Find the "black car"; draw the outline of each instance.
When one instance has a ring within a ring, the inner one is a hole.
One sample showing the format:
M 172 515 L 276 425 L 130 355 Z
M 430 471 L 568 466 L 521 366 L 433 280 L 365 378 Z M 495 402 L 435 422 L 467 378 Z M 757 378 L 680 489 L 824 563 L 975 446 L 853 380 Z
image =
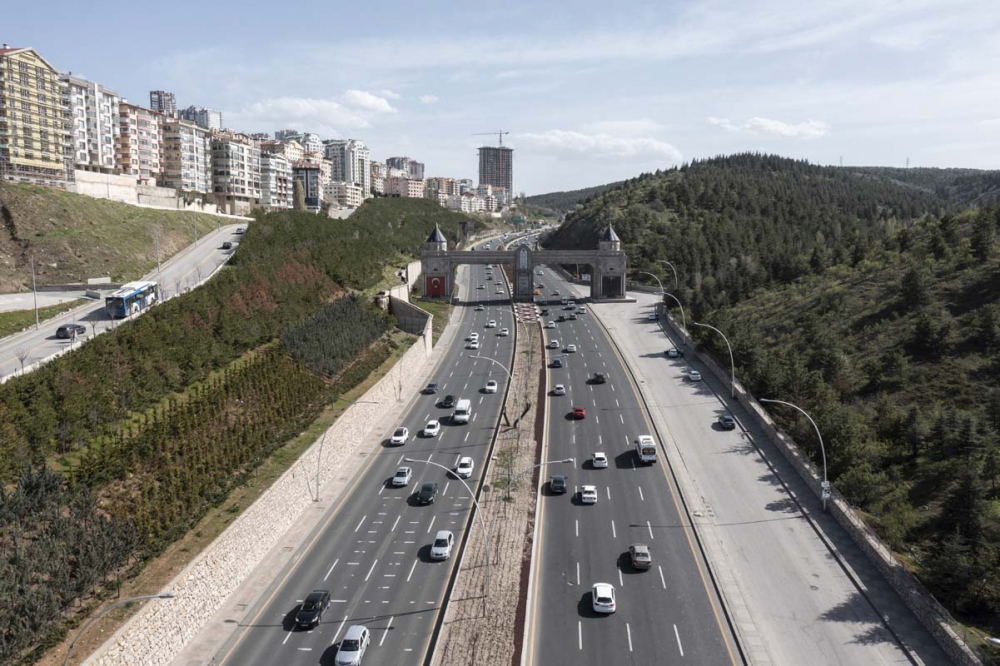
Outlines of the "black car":
M 446 395 L 438 404 L 439 407 L 449 409 L 453 408 L 455 404 L 456 400 L 455 395 Z
M 595 373 L 593 380 L 593 384 L 606 384 L 606 373 Z
M 417 503 L 425 505 L 431 504 L 435 501 L 438 490 L 438 484 L 434 482 L 427 482 L 422 484 L 415 496 Z
M 561 358 L 557 357 L 556 357 L 552 359 L 550 367 L 555 368 L 561 368 L 562 366 L 562 362 Z
M 549 314 L 549 309 L 547 308 L 545 308 L 541 310 L 541 316 L 545 316 Z
M 560 315 L 558 318 L 558 322 L 560 322 L 561 323 L 566 321 L 566 317 L 564 315 Z
M 296 624 L 301 627 L 310 627 L 314 625 L 318 625 L 322 619 L 323 612 L 329 607 L 331 598 L 329 590 L 313 590 L 305 599 L 295 617 Z
M 221 249 L 224 250 L 230 250 L 234 247 L 232 243 L 227 241 L 222 244 Z
M 56 337 L 60 339 L 69 339 L 75 336 L 85 335 L 87 331 L 86 326 L 79 324 L 66 324 L 57 328 Z
M 549 484 L 551 493 L 562 494 L 567 491 L 568 483 L 568 478 L 564 475 L 556 475 L 551 477 Z
M 732 416 L 728 414 L 724 414 L 719 416 L 717 421 L 722 428 L 726 430 L 732 430 L 736 428 L 736 424 L 735 420 Z
M 430 383 L 424 388 L 423 392 L 426 394 L 436 394 L 438 390 L 438 383 Z

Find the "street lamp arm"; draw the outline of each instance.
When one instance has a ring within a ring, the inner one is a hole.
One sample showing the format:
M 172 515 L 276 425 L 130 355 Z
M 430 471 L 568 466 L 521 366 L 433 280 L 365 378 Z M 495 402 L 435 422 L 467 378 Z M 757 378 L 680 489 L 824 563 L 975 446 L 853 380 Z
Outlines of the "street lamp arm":
M 779 400 L 771 399 L 766 399 L 760 398 L 760 402 L 781 404 L 791 407 L 799 412 L 807 418 L 814 428 L 820 445 L 823 465 L 823 480 L 825 485 L 828 481 L 827 472 L 827 464 L 824 444 L 822 438 L 820 431 L 817 425 L 810 415 L 806 411 L 791 403 Z
M 82 626 L 67 649 L 67 653 L 62 666 L 67 666 L 73 649 L 76 643 L 87 628 L 93 623 L 99 619 L 112 609 L 132 602 L 150 599 L 170 599 L 176 596 L 172 593 L 161 593 L 163 594 L 144 595 L 121 600 L 108 606 L 92 617 Z
M 512 381 L 513 381 L 512 375 L 505 365 L 494 359 L 485 356 L 479 355 L 468 355 L 469 358 L 483 359 L 491 362 L 501 367 Z
M 671 297 L 677 304 L 680 309 L 682 317 L 682 326 L 686 334 L 686 318 L 684 310 L 682 305 L 680 301 L 677 297 L 672 294 L 663 291 L 663 295 Z
M 566 458 L 566 459 L 546 461 L 537 464 L 514 473 L 508 477 L 512 480 L 517 479 L 522 476 L 534 470 L 534 469 L 552 464 L 560 464 L 575 463 L 575 458 Z
M 710 329 L 722 336 L 727 345 L 731 361 L 731 397 L 735 397 L 735 367 L 734 358 L 731 345 L 728 339 L 722 331 L 712 326 L 705 324 L 694 322 L 693 325 Z
M 670 267 L 673 273 L 674 280 L 675 284 L 675 291 L 678 287 L 678 282 L 677 273 L 675 268 L 672 263 L 666 260 L 656 260 L 657 262 L 666 264 Z

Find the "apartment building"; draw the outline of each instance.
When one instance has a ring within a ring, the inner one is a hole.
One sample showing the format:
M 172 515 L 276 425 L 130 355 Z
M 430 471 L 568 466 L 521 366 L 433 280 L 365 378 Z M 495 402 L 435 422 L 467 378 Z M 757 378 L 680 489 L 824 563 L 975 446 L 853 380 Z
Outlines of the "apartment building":
M 399 157 L 391 157 L 386 160 L 386 167 L 398 169 L 408 174 L 412 177 L 420 180 L 424 180 L 424 164 L 406 156 Z
M 261 151 L 273 154 L 280 154 L 287 158 L 291 164 L 303 160 L 306 153 L 301 145 L 296 139 L 282 138 L 271 141 L 261 142 Z
M 323 142 L 326 158 L 332 162 L 333 170 L 333 180 L 337 181 L 358 184 L 361 188 L 365 199 L 370 198 L 372 193 L 371 180 L 371 162 L 370 151 L 362 141 L 351 139 L 336 139 Z
M 4 43 L 0 49 L 0 178 L 13 181 L 66 188 L 67 180 L 67 134 L 61 82 L 58 71 L 32 48 L 12 48 Z
M 479 183 L 505 188 L 505 189 L 512 192 L 513 163 L 513 149 L 506 147 L 479 147 Z
M 74 169 L 104 173 L 118 173 L 116 158 L 119 133 L 119 110 L 120 99 L 118 94 L 98 84 L 74 75 L 70 72 L 60 76 L 63 86 L 63 104 L 69 113 L 68 124 L 70 148 L 69 153 Z
M 261 202 L 261 154 L 259 143 L 246 134 L 224 130 L 212 132 L 211 147 L 213 193 L 216 205 L 227 213 L 245 215 Z
M 458 180 L 448 177 L 433 177 L 426 180 L 427 189 L 429 193 L 440 193 L 446 196 L 457 195 L 461 193 Z
M 373 194 L 384 195 L 385 191 L 386 163 L 375 161 L 371 161 L 371 185 Z
M 469 213 L 485 212 L 485 200 L 472 192 L 466 192 L 460 195 L 453 195 L 448 197 L 448 208 L 454 210 Z
M 293 180 L 291 163 L 283 154 L 262 152 L 261 157 L 261 205 L 268 211 L 292 209 L 293 205 Z
M 220 130 L 224 127 L 223 122 L 223 116 L 221 111 L 195 106 L 191 106 L 178 112 L 178 117 L 185 120 L 192 122 L 203 128 L 211 130 Z
M 425 190 L 425 181 L 409 177 L 396 176 L 385 179 L 385 192 L 387 196 L 410 198 L 423 198 Z
M 183 192 L 206 194 L 213 192 L 212 155 L 212 141 L 210 132 L 192 122 L 176 118 L 164 117 L 162 124 L 162 151 L 160 185 L 173 188 Z
M 329 201 L 335 201 L 344 207 L 356 208 L 364 202 L 364 198 L 361 187 L 352 183 L 340 182 L 334 181 L 330 189 L 332 195 Z
M 119 134 L 117 143 L 116 160 L 119 170 L 122 174 L 134 176 L 138 184 L 155 186 L 163 168 L 161 161 L 163 153 L 163 125 L 165 117 L 160 113 L 122 101 L 119 105 Z
M 149 93 L 150 103 L 150 109 L 169 117 L 176 117 L 177 111 L 176 97 L 174 93 L 161 90 L 156 90 Z
M 293 180 L 298 183 L 303 193 L 307 210 L 314 212 L 319 212 L 324 202 L 324 193 L 321 183 L 321 168 L 319 164 L 305 161 L 300 161 L 292 165 Z

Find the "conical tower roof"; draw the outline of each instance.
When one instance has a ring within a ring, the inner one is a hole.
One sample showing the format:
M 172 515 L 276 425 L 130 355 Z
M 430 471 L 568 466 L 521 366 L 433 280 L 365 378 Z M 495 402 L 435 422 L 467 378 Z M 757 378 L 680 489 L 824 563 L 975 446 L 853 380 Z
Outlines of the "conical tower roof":
M 446 237 L 442 233 L 436 224 L 433 231 L 430 235 L 426 242 L 430 243 L 434 243 L 447 242 Z
M 604 242 L 621 242 L 620 239 L 614 230 L 612 226 L 609 225 L 600 240 Z

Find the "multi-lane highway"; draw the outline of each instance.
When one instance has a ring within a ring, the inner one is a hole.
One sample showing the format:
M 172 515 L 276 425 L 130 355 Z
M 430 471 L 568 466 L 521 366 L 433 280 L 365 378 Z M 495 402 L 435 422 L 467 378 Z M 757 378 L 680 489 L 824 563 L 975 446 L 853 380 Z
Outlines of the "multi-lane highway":
M 83 338 L 106 331 L 111 325 L 111 319 L 106 313 L 103 299 L 82 306 L 57 317 L 44 321 L 38 330 L 32 329 L 0 339 L 0 377 L 5 377 L 21 370 L 22 364 L 19 354 L 24 353 L 23 365 L 26 367 L 66 349 L 72 344 L 70 340 L 56 338 L 55 332 L 60 325 L 73 322 L 85 325 L 88 332 Z M 241 236 L 234 234 L 237 228 L 244 225 L 227 225 L 201 238 L 199 242 L 180 252 L 162 265 L 159 271 L 152 271 L 141 279 L 158 281 L 165 295 L 172 295 L 178 288 L 185 289 L 198 283 L 229 259 L 231 252 L 220 248 L 225 241 L 236 243 Z
M 286 570 L 281 572 L 250 615 L 250 620 L 218 654 L 216 664 L 283 666 L 332 663 L 345 632 L 351 625 L 365 625 L 371 633 L 371 643 L 364 658 L 364 664 L 415 665 L 423 663 L 468 521 L 473 500 L 463 484 L 453 475 L 435 466 L 404 462 L 404 458 L 430 460 L 453 469 L 461 456 L 472 456 L 476 469 L 466 482 L 474 491 L 479 482 L 505 394 L 507 374 L 499 365 L 471 355 L 485 356 L 510 367 L 515 327 L 507 289 L 496 293 L 503 280 L 499 267 L 490 280 L 484 266 L 468 266 L 464 271 L 459 335 L 443 355 L 430 380 L 438 384 L 438 394 L 416 396 L 398 424 L 409 429 L 409 438 L 403 446 L 388 446 L 392 432 L 385 432 L 386 444 L 356 476 L 344 497 L 334 506 L 316 536 Z M 294 628 L 294 617 L 305 597 L 315 588 L 330 591 L 331 603 L 318 626 L 304 631 Z M 450 423 L 452 410 L 437 406 L 446 395 L 472 400 L 472 414 L 467 425 Z M 430 545 L 439 529 L 452 531 L 456 546 L 450 560 L 431 561 Z M 425 481 L 439 484 L 437 500 L 431 505 L 418 505 L 413 496 Z M 413 476 L 407 487 L 392 487 L 390 480 L 400 465 L 412 467 Z M 441 421 L 441 433 L 432 439 L 418 436 L 431 418 Z M 467 335 L 479 333 L 480 349 L 467 349 Z M 498 382 L 497 393 L 486 393 L 483 388 L 490 379 Z M 502 327 L 510 330 L 510 336 L 500 336 Z M 496 322 L 496 328 L 485 328 L 490 319 Z
M 593 320 L 593 313 L 581 314 L 572 322 L 558 300 L 568 292 L 568 285 L 549 269 L 535 279 L 543 283 L 542 296 L 551 302 L 545 322 L 566 314 L 567 321 L 545 330 L 547 341 L 558 340 L 558 349 L 548 349 L 550 358 L 560 356 L 563 368 L 549 368 L 549 414 L 546 441 L 548 458 L 577 457 L 576 469 L 569 472 L 568 491 L 563 495 L 552 494 L 547 482 L 542 489 L 539 535 L 529 600 L 531 621 L 526 630 L 528 664 L 539 666 L 552 663 L 599 664 L 734 664 L 743 663 L 722 607 L 662 459 L 650 466 L 642 466 L 634 449 L 637 437 L 654 433 L 634 389 L 603 330 Z M 617 592 L 617 611 L 611 616 L 593 612 L 590 587 L 598 582 L 612 584 Z M 647 544 L 653 558 L 650 570 L 633 570 L 627 554 L 630 543 Z M 597 504 L 582 504 L 580 494 L 582 485 L 597 486 Z M 607 454 L 607 468 L 595 468 L 590 460 L 594 451 Z M 586 418 L 573 419 L 574 407 L 586 408 Z M 606 383 L 594 383 L 594 373 L 605 373 Z M 555 384 L 565 385 L 565 395 L 554 395 Z M 565 351 L 573 343 L 576 352 Z

